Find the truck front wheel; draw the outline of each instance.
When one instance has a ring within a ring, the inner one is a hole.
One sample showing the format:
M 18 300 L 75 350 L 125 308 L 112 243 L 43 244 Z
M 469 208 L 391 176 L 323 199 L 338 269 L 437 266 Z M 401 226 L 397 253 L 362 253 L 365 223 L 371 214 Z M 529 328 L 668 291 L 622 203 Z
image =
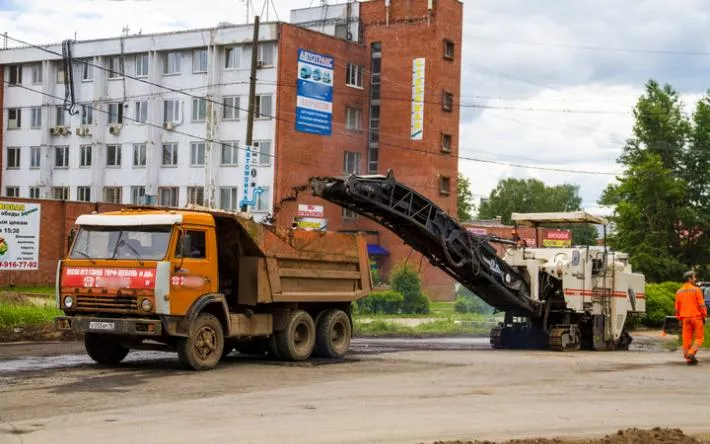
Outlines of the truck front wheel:
M 129 352 L 129 348 L 124 346 L 115 336 L 95 333 L 86 333 L 84 341 L 86 350 L 89 356 L 96 362 L 103 365 L 115 365 L 121 362 Z
M 316 347 L 316 355 L 320 357 L 333 358 L 343 358 L 348 351 L 352 334 L 352 327 L 349 319 L 346 313 L 341 310 L 327 310 L 320 318 L 317 326 Z
M 178 356 L 182 365 L 190 369 L 197 370 L 206 370 L 215 367 L 221 359 L 224 346 L 224 336 L 221 324 L 217 318 L 211 314 L 203 313 L 194 320 L 191 326 L 188 337 L 184 338 L 179 338 L 177 345 Z
M 277 332 L 275 339 L 278 355 L 281 359 L 293 361 L 302 361 L 308 359 L 312 353 L 315 345 L 316 330 L 314 322 L 311 316 L 306 312 L 302 310 L 292 310 L 289 315 L 286 329 L 282 331 Z

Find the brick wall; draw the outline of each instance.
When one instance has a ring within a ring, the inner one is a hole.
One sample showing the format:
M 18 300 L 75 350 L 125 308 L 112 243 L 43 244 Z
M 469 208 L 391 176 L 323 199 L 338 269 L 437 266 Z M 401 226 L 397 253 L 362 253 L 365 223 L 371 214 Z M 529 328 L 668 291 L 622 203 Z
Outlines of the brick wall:
M 5 85 L 4 66 L 0 64 L 0 78 L 2 81 L 0 84 L 0 110 L 3 112 L 0 112 L 0 150 L 3 152 L 0 152 L 0 171 L 4 170 L 3 169 L 4 163 L 3 163 L 5 147 L 4 139 L 5 131 L 5 116 L 4 95 Z M 2 179 L 4 175 L 0 174 L 0 190 L 3 190 L 3 184 Z

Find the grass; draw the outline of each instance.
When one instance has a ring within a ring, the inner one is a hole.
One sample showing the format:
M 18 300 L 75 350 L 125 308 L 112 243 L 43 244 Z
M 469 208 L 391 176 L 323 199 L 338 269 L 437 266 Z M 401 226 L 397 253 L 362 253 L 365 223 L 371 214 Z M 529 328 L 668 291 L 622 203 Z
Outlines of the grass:
M 0 301 L 0 328 L 26 327 L 31 326 L 40 326 L 50 324 L 53 320 L 55 316 L 59 316 L 63 313 L 52 305 L 41 306 L 37 306 L 29 304 L 15 304 Z
M 354 334 L 357 336 L 443 336 L 460 335 L 487 336 L 493 323 L 482 322 L 474 325 L 457 323 L 455 318 L 440 318 L 429 322 L 425 322 L 415 326 L 407 326 L 383 319 L 377 319 L 366 321 L 354 318 Z
M 55 286 L 8 286 L 6 287 L 0 287 L 0 292 L 14 292 L 18 293 L 39 294 L 55 294 Z

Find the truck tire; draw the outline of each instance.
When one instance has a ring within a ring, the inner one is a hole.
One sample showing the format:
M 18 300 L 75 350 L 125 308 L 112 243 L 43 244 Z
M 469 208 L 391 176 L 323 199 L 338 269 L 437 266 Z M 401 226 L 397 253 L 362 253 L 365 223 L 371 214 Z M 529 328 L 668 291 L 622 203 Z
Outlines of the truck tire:
M 289 315 L 286 329 L 275 334 L 276 348 L 280 359 L 292 361 L 302 361 L 308 359 L 314 350 L 315 344 L 316 331 L 314 322 L 311 316 L 306 312 L 302 310 L 292 310 Z
M 184 367 L 194 370 L 206 370 L 215 367 L 221 359 L 224 348 L 224 338 L 222 326 L 218 319 L 211 314 L 203 313 L 195 319 L 190 327 L 188 337 L 184 338 L 179 338 L 177 344 L 177 349 L 179 360 Z
M 334 358 L 339 359 L 343 358 L 348 351 L 352 334 L 352 327 L 350 320 L 345 312 L 341 310 L 334 309 L 325 311 L 319 318 L 316 333 L 316 343 L 315 352 L 316 356 L 327 358 Z
M 129 348 L 121 344 L 117 338 L 111 335 L 92 333 L 86 333 L 84 341 L 87 353 L 96 363 L 103 365 L 115 365 L 121 362 L 129 352 Z

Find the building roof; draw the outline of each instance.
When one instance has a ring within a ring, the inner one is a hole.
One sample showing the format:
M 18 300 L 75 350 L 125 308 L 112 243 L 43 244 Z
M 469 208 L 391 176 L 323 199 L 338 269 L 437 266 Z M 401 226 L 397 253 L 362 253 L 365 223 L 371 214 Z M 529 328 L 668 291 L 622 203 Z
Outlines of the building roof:
M 552 212 L 530 213 L 512 213 L 511 217 L 512 221 L 520 225 L 535 226 L 546 223 L 570 224 L 585 223 L 591 223 L 603 225 L 607 225 L 607 220 L 601 217 L 582 211 L 575 212 Z

